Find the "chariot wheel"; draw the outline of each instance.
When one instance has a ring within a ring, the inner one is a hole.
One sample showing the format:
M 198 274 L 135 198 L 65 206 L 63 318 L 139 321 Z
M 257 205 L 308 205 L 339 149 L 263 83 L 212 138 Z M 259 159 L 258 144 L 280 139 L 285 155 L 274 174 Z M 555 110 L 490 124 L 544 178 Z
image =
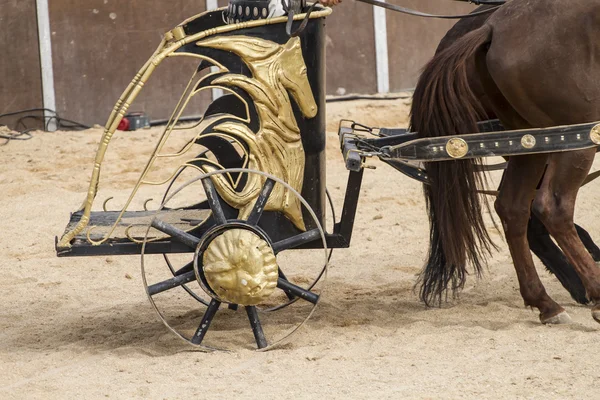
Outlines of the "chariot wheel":
M 217 170 L 209 173 L 197 172 L 197 176 L 178 187 L 166 197 L 151 224 L 147 227 L 141 253 L 141 264 L 143 281 L 148 298 L 159 318 L 173 333 L 190 344 L 208 350 L 224 350 L 254 342 L 258 350 L 265 350 L 281 343 L 299 329 L 313 315 L 321 295 L 329 257 L 325 234 L 319 219 L 304 198 L 287 183 L 264 172 L 237 168 Z M 232 174 L 260 184 L 247 213 L 241 213 L 221 198 L 215 179 L 224 179 Z M 187 198 L 203 193 L 207 200 L 194 205 L 206 205 L 209 216 L 203 221 L 190 221 L 191 230 L 187 231 L 163 218 L 170 210 L 190 208 Z M 269 199 L 282 193 L 282 188 L 301 205 L 306 224 L 306 230 L 297 229 L 281 212 L 269 210 Z M 146 253 L 147 243 L 167 238 L 186 247 L 181 254 L 169 256 L 166 269 L 163 260 Z M 288 251 L 302 246 L 312 248 L 294 252 Z M 301 257 L 293 253 L 303 253 Z
M 190 166 L 186 166 L 176 173 L 166 190 L 161 201 L 161 205 L 165 202 L 178 182 L 180 177 L 186 168 L 193 168 Z M 204 298 L 186 284 L 182 284 L 181 288 L 186 291 L 189 295 L 197 301 L 207 306 L 209 305 L 210 301 Z M 336 218 L 335 207 L 330 193 L 328 189 L 326 189 L 326 195 L 329 208 L 331 223 L 331 230 L 335 228 Z M 169 254 L 165 253 L 163 255 L 165 264 L 174 278 L 178 275 L 178 271 L 174 265 L 172 258 Z M 266 310 L 264 311 L 274 311 L 292 304 L 298 299 L 290 295 L 290 300 L 286 303 L 276 306 L 276 309 Z M 320 279 L 324 276 L 325 268 L 323 268 L 317 277 L 307 289 L 309 290 L 318 283 Z M 209 150 L 205 150 L 196 156 L 197 159 L 204 157 L 211 151 Z M 330 248 L 327 260 L 330 262 L 333 254 L 334 248 Z M 328 228 L 323 226 L 326 233 Z

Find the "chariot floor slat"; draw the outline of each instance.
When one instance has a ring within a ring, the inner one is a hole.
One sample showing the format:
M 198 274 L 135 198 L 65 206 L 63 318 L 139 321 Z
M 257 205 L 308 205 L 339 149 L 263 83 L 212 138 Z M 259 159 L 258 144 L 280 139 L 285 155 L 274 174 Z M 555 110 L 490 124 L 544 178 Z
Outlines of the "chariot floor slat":
M 187 232 L 207 219 L 210 215 L 210 210 L 202 209 L 179 209 L 177 210 L 149 211 L 131 211 L 125 212 L 120 220 L 116 223 L 120 215 L 119 211 L 91 212 L 90 221 L 87 227 L 75 237 L 71 244 L 75 247 L 82 245 L 87 246 L 91 244 L 88 238 L 95 242 L 102 241 L 107 235 L 111 236 L 104 244 L 126 243 L 143 240 L 153 218 L 157 218 L 162 221 Z M 73 230 L 81 219 L 82 213 L 78 212 L 73 214 L 65 230 L 65 234 Z M 164 237 L 158 231 L 151 230 L 150 237 L 155 240 Z

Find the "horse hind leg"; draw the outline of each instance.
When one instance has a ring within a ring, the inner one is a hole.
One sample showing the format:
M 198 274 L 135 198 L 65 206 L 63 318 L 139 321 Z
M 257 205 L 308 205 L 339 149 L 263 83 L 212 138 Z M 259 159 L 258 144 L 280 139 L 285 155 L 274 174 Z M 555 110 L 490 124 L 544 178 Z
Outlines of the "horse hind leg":
M 580 187 L 586 177 L 593 162 L 595 154 L 595 148 L 581 151 L 560 153 L 551 156 L 551 161 L 548 168 L 549 172 L 544 179 L 533 203 L 533 210 L 542 221 L 563 251 L 568 260 L 575 268 L 586 290 L 588 298 L 593 302 L 592 315 L 595 320 L 600 322 L 600 270 L 580 239 L 573 220 L 576 197 Z
M 534 199 L 537 185 L 544 171 L 547 158 L 545 154 L 526 156 L 512 157 L 509 162 L 501 188 L 495 206 L 502 223 L 517 275 L 521 294 L 526 306 L 536 307 L 540 313 L 539 317 L 542 323 L 562 323 L 569 322 L 570 318 L 564 309 L 548 295 L 537 273 L 529 247 L 527 232 L 532 200 Z
M 570 322 L 570 318 L 564 309 L 548 295 L 537 273 L 533 260 L 528 239 L 528 230 L 531 213 L 531 204 L 535 196 L 536 189 L 544 173 L 548 156 L 543 154 L 535 155 L 510 157 L 495 205 L 496 210 L 501 220 L 517 276 L 522 297 L 526 305 L 537 308 L 540 312 L 539 317 L 541 322 L 546 324 L 565 323 Z M 477 55 L 475 60 L 479 78 L 491 104 L 494 113 L 508 129 L 518 129 L 531 128 L 532 126 L 513 106 L 490 73 L 488 62 L 488 51 L 482 51 Z
M 600 248 L 596 244 L 589 233 L 582 227 L 576 224 L 575 223 L 575 227 L 579 236 L 587 250 L 590 254 L 596 263 L 600 263 Z
M 570 294 L 573 299 L 580 304 L 588 304 L 589 300 L 587 298 L 585 289 L 578 274 L 569 262 L 561 250 L 552 239 L 549 232 L 535 212 L 532 212 L 528 227 L 528 232 L 527 237 L 531 250 L 542 262 L 548 271 L 556 277 L 562 285 Z

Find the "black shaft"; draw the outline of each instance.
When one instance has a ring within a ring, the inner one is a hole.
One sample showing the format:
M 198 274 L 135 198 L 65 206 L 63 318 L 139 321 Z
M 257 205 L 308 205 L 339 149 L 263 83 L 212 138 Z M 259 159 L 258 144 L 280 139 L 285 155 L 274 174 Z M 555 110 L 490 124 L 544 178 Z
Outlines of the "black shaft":
M 202 181 L 207 197 L 208 202 L 214 218 L 216 223 L 219 225 L 226 224 L 226 218 L 220 202 L 219 197 L 217 193 L 211 178 L 206 178 L 202 180 Z
M 198 328 L 191 341 L 194 344 L 199 345 L 203 340 L 217 311 L 222 303 L 214 299 L 210 303 L 206 311 Z
M 148 287 L 148 292 L 151 297 L 155 295 L 174 288 L 193 281 L 196 279 L 194 270 L 175 277 L 156 284 L 152 285 Z
M 272 179 L 267 179 L 256 202 L 250 215 L 248 218 L 247 222 L 252 225 L 256 225 L 260 219 L 264 210 L 264 208 L 274 187 L 275 183 Z
M 277 287 L 287 293 L 289 293 L 301 298 L 311 303 L 316 304 L 319 300 L 319 295 L 295 285 L 288 281 L 279 277 Z
M 257 310 L 255 306 L 246 306 L 245 308 L 249 319 L 256 342 L 259 349 L 265 348 L 268 345 L 260 322 Z
M 284 273 L 280 267 L 278 270 L 279 279 L 280 278 L 286 281 L 289 281 L 285 274 Z M 285 291 L 284 292 L 289 300 L 293 300 L 297 297 L 292 294 L 292 293 Z
M 314 229 L 298 235 L 293 236 L 287 239 L 282 240 L 278 242 L 274 243 L 272 247 L 275 254 L 277 254 L 281 251 L 294 248 L 304 244 L 312 242 L 320 238 L 320 233 L 318 229 Z
M 197 247 L 200 241 L 197 237 L 186 232 L 171 225 L 159 220 L 155 218 L 152 221 L 151 226 L 156 229 L 164 233 L 169 235 L 181 243 L 193 249 Z
M 178 270 L 174 273 L 174 276 L 177 276 L 182 275 L 191 271 L 193 271 L 194 265 L 194 261 L 190 262 Z

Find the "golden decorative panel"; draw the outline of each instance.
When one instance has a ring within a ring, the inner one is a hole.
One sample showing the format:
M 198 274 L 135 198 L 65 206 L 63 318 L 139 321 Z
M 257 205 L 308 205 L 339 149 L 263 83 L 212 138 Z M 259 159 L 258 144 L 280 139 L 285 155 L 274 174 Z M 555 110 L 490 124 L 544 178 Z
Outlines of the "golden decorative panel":
M 190 138 L 189 143 L 176 153 L 164 153 L 165 144 L 174 130 L 188 132 L 177 125 L 191 99 L 201 91 L 219 87 L 236 96 L 245 103 L 248 117 L 248 104 L 232 89 L 239 88 L 247 92 L 256 106 L 260 128 L 256 133 L 249 129 L 250 120 L 229 115 L 222 116 L 222 123 L 217 122 L 212 130 L 198 135 L 217 136 L 245 145 L 247 154 L 244 168 L 259 170 L 278 177 L 301 193 L 304 171 L 304 151 L 300 138 L 300 131 L 291 107 L 290 93 L 305 118 L 313 118 L 318 111 L 307 76 L 299 38 L 293 38 L 281 45 L 267 40 L 240 35 L 226 36 L 227 33 L 262 26 L 287 23 L 287 17 L 282 17 L 225 25 L 188 35 L 183 27 L 187 23 L 209 16 L 205 13 L 194 17 L 167 33 L 153 55 L 136 75 L 117 102 L 107 122 L 97 151 L 87 193 L 80 210 L 82 219 L 61 237 L 57 248 L 68 248 L 75 237 L 87 236 L 87 242 L 96 245 L 103 244 L 112 237 L 142 186 L 149 185 L 158 186 L 167 184 L 171 180 L 151 179 L 158 159 L 167 160 L 186 155 L 193 150 L 197 137 Z M 102 239 L 93 240 L 90 236 L 95 227 L 90 225 L 90 217 L 100 182 L 101 169 L 110 143 L 119 124 L 156 69 L 165 59 L 179 57 L 191 57 L 214 66 L 217 71 L 203 76 L 196 70 L 148 160 L 115 219 L 112 229 L 107 229 Z M 253 207 L 264 181 L 263 177 L 253 174 L 243 189 L 229 176 L 212 177 L 219 194 L 232 206 L 240 210 L 239 217 L 244 219 Z M 300 229 L 305 230 L 300 204 L 282 185 L 276 185 L 265 210 L 280 211 Z M 236 54 L 247 64 L 253 76 L 249 77 L 229 72 L 225 66 L 200 52 L 188 52 L 180 50 L 189 45 L 225 50 Z M 197 168 L 201 165 L 204 172 L 223 168 L 212 160 L 196 158 L 197 152 L 174 169 L 171 178 L 184 168 Z M 321 18 L 331 14 L 331 9 L 323 9 L 310 14 L 309 19 Z M 294 20 L 303 20 L 307 14 L 294 15 Z M 209 79 L 211 84 L 202 86 L 200 82 Z M 131 241 L 137 240 L 127 235 Z
M 235 35 L 223 37 L 216 37 L 197 42 L 198 46 L 229 51 L 239 56 L 250 69 L 252 77 L 238 74 L 227 74 L 212 81 L 214 85 L 241 88 L 253 99 L 260 123 L 259 131 L 255 134 L 245 123 L 229 122 L 216 126 L 215 130 L 239 139 L 245 143 L 249 150 L 248 168 L 265 172 L 280 178 L 297 191 L 301 193 L 304 178 L 305 156 L 299 129 L 292 107 L 288 91 L 293 96 L 304 117 L 309 118 L 316 116 L 318 109 L 308 80 L 306 66 L 303 58 L 300 40 L 296 36 L 283 45 L 264 39 Z M 247 219 L 259 194 L 265 178 L 257 175 L 251 176 L 241 192 L 237 192 L 223 175 L 215 175 L 213 180 L 220 196 L 230 205 L 240 211 L 239 219 Z M 306 230 L 299 199 L 281 185 L 276 185 L 265 207 L 267 211 L 282 211 L 300 230 Z M 210 165 L 202 168 L 208 172 L 216 169 Z

